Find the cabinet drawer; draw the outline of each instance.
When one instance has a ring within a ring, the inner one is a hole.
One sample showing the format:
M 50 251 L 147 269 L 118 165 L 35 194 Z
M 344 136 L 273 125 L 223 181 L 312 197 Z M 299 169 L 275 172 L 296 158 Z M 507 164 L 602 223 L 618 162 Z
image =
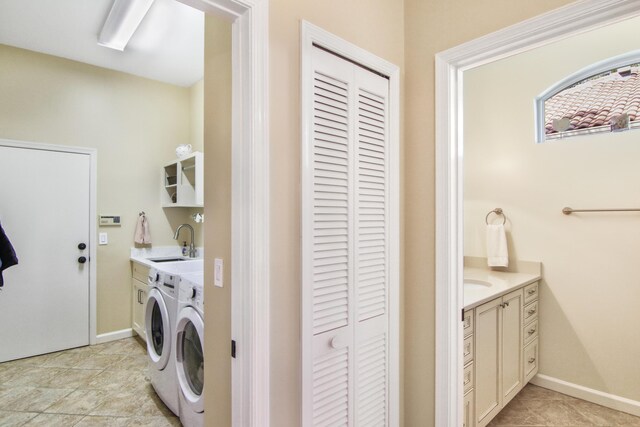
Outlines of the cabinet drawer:
M 470 336 L 464 339 L 463 346 L 463 364 L 465 365 L 471 361 L 473 360 L 474 347 L 473 344 L 473 335 Z
M 149 267 L 147 267 L 138 263 L 134 262 L 132 264 L 132 271 L 133 269 L 132 275 L 133 277 L 141 282 L 146 284 L 148 279 Z
M 525 383 L 529 381 L 538 371 L 539 342 L 537 338 L 525 347 L 524 352 L 524 363 Z
M 472 334 L 474 331 L 474 310 L 465 310 L 464 312 L 463 325 L 463 333 L 465 338 Z
M 526 325 L 523 332 L 524 338 L 525 346 L 538 337 L 538 321 L 536 318 L 534 321 Z
M 466 393 L 473 388 L 474 384 L 474 366 L 473 362 L 470 363 L 464 367 L 463 378 L 463 392 Z
M 534 301 L 524 307 L 524 322 L 525 324 L 537 318 L 538 314 L 538 301 Z
M 535 282 L 525 287 L 524 292 L 525 299 L 524 301 L 525 305 L 533 301 L 538 299 L 538 291 L 539 287 L 538 286 L 539 282 Z

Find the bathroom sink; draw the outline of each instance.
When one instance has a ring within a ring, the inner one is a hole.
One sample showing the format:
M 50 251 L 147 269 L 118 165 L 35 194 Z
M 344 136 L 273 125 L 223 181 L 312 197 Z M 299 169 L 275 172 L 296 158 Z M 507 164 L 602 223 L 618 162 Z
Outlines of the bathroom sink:
M 187 261 L 190 259 L 186 258 L 149 258 L 148 260 L 154 262 L 159 263 L 174 262 Z
M 474 279 L 464 279 L 463 281 L 465 290 L 482 290 L 487 288 L 491 286 L 490 282 Z

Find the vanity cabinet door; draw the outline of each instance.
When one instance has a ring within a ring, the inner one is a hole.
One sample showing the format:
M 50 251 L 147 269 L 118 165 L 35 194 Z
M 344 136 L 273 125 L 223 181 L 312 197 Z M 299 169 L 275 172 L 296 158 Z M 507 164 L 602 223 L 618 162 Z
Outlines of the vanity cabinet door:
M 498 298 L 475 308 L 475 355 L 474 359 L 475 367 L 475 407 L 477 426 L 484 427 L 502 408 L 501 402 L 502 398 L 501 365 L 502 315 L 502 299 Z
M 132 279 L 132 329 L 146 342 L 145 319 L 145 312 L 148 289 L 147 284 L 141 282 L 136 279 Z
M 524 294 L 523 290 L 519 289 L 482 305 L 475 309 L 475 399 L 476 421 L 479 427 L 485 427 L 515 395 L 522 389 L 524 382 L 523 355 L 523 320 Z
M 474 418 L 474 391 L 472 390 L 464 395 L 463 414 L 463 427 L 475 427 Z
M 522 389 L 524 377 L 523 370 L 523 358 L 522 354 L 523 344 L 523 305 L 524 294 L 522 289 L 505 295 L 502 299 L 502 406 L 504 406 Z

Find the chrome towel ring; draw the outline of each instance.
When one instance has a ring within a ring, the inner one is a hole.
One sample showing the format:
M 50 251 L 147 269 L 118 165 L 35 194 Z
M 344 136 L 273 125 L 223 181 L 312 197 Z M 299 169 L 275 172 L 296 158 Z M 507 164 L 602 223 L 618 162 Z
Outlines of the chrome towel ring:
M 505 225 L 506 223 L 506 215 L 504 215 L 502 208 L 495 208 L 495 209 L 487 213 L 487 214 L 485 218 L 485 222 L 488 226 L 489 224 L 488 219 L 491 214 L 493 213 L 497 215 L 501 215 L 503 218 L 503 224 L 501 225 Z

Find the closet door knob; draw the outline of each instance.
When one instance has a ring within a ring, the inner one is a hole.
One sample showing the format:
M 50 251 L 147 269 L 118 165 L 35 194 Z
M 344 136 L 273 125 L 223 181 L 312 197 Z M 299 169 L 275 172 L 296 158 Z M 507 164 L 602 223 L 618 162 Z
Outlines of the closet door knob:
M 333 349 L 338 349 L 346 346 L 346 342 L 338 336 L 335 336 L 331 339 L 330 344 Z
M 82 250 L 86 249 L 86 244 L 84 243 L 79 243 L 78 245 L 78 249 Z
M 86 263 L 87 259 L 86 257 L 82 256 L 81 255 L 78 259 L 78 261 L 81 265 L 82 264 Z

